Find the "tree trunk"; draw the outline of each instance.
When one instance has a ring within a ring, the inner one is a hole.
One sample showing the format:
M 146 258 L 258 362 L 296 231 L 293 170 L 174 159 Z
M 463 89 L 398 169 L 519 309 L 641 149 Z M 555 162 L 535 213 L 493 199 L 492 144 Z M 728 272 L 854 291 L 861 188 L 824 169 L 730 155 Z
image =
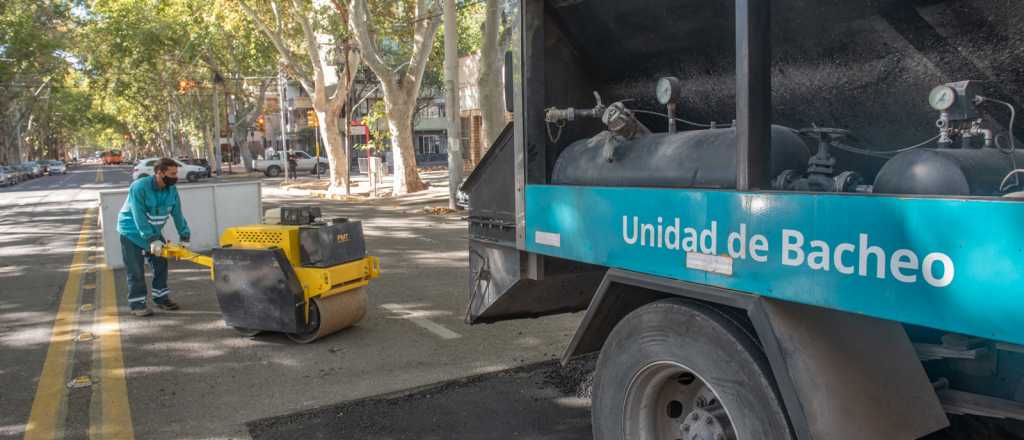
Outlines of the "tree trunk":
M 215 152 L 215 148 L 214 129 L 208 125 L 205 126 L 205 130 L 208 154 L 207 159 L 213 166 L 216 158 Z
M 346 195 L 350 194 L 349 177 L 349 162 L 348 153 L 340 133 L 339 120 L 341 107 L 336 110 L 326 111 L 317 111 L 317 116 L 320 121 L 319 128 L 321 136 L 322 148 L 327 154 L 330 171 L 330 184 L 329 193 Z
M 393 183 L 393 195 L 401 195 L 425 190 L 426 186 L 420 178 L 417 171 L 414 148 L 413 129 L 411 114 L 413 107 L 410 96 L 406 95 L 399 98 L 396 95 L 386 107 L 389 129 L 392 139 L 392 149 L 394 166 Z
M 483 126 L 483 148 L 488 148 L 497 138 L 507 123 L 503 85 L 501 75 L 501 66 L 488 66 L 489 63 L 482 61 L 478 84 L 479 92 L 479 100 L 481 109 Z
M 502 3 L 498 0 L 487 0 L 485 8 L 485 18 L 480 56 L 480 69 L 477 83 L 483 123 L 483 147 L 487 148 L 495 141 L 506 124 L 502 71 L 503 59 L 501 38 L 499 17 Z M 478 152 L 483 154 L 483 148 Z
M 243 126 L 237 125 L 232 131 L 232 137 L 233 145 L 237 146 L 241 155 L 241 162 L 246 172 L 252 172 L 252 153 L 249 145 L 247 141 L 248 126 Z

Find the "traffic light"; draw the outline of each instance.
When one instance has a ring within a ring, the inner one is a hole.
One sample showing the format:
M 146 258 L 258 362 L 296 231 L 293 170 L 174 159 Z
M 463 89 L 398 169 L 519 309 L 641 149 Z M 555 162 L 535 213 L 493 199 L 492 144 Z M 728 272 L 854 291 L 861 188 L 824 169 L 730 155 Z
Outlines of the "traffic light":
M 178 89 L 179 93 L 184 94 L 188 92 L 197 88 L 197 83 L 195 80 L 185 79 L 180 79 L 178 85 Z
M 317 115 L 315 111 L 311 109 L 307 111 L 307 125 L 312 128 L 318 126 L 318 122 Z

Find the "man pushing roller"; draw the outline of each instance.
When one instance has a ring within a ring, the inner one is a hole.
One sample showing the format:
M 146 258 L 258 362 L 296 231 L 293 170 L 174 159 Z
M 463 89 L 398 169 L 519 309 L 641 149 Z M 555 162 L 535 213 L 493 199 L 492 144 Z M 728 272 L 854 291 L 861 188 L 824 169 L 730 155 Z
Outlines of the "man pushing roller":
M 150 316 L 153 312 L 147 305 L 147 292 L 143 259 L 147 259 L 153 272 L 152 289 L 153 302 L 163 310 L 176 310 L 180 306 L 169 297 L 170 291 L 167 285 L 167 260 L 160 255 L 166 240 L 162 235 L 162 230 L 168 219 L 172 217 L 183 245 L 188 246 L 190 231 L 181 210 L 181 202 L 176 189 L 178 166 L 176 162 L 168 158 L 160 158 L 154 166 L 154 175 L 138 179 L 130 187 L 127 199 L 118 216 L 118 229 L 127 276 L 129 306 L 134 316 Z

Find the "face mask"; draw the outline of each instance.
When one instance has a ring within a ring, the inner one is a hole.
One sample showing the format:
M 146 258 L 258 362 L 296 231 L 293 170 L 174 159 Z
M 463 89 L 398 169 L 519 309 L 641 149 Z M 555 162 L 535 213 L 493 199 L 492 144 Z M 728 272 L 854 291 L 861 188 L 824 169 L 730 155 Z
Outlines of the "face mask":
M 171 186 L 175 185 L 178 180 L 176 177 L 164 176 L 163 177 L 163 183 L 167 186 Z

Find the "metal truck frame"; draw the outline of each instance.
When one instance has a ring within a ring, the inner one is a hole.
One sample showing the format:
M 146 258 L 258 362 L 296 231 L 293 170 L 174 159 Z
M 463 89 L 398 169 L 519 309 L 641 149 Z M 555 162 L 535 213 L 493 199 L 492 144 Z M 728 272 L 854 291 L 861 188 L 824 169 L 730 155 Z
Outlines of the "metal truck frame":
M 565 93 L 550 94 L 563 65 L 550 63 L 556 56 L 572 56 L 571 50 L 552 42 L 566 37 L 554 12 L 587 7 L 588 0 L 518 1 L 518 32 L 506 63 L 506 97 L 515 117 L 462 187 L 470 195 L 470 298 L 466 321 L 475 324 L 585 310 L 585 315 L 562 360 L 600 351 L 594 389 L 594 438 L 833 439 L 915 439 L 949 426 L 947 413 L 1024 420 L 1024 338 L 1021 258 L 1024 253 L 1024 203 L 1012 198 L 923 196 L 773 191 L 768 161 L 772 118 L 772 0 L 735 0 L 735 69 L 736 187 L 726 189 L 571 186 L 550 184 L 550 167 L 558 152 L 544 123 L 547 106 L 571 104 L 587 95 L 586 85 L 568 85 Z M 565 126 L 568 137 L 594 128 Z M 976 377 L 998 377 L 995 386 Z

